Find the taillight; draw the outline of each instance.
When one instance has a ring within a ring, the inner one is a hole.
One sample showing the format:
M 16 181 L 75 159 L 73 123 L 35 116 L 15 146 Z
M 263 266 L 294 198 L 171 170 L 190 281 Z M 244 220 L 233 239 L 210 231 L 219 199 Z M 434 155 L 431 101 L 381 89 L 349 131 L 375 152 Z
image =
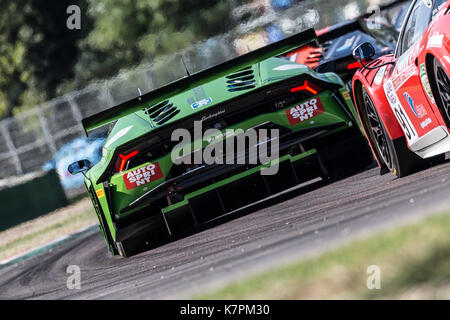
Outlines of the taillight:
M 315 95 L 319 93 L 321 90 L 322 89 L 312 83 L 309 83 L 309 82 L 305 80 L 303 84 L 301 85 L 290 89 L 290 92 L 295 93 L 293 92 L 305 91 L 309 92 Z
M 120 162 L 117 170 L 115 171 L 118 172 L 122 172 L 125 167 L 126 164 L 128 160 L 129 160 L 135 156 L 139 153 L 138 150 L 136 150 L 126 155 L 120 154 L 119 155 Z
M 361 63 L 359 61 L 355 61 L 357 62 L 350 63 L 347 65 L 347 69 L 349 70 L 358 69 L 362 67 Z

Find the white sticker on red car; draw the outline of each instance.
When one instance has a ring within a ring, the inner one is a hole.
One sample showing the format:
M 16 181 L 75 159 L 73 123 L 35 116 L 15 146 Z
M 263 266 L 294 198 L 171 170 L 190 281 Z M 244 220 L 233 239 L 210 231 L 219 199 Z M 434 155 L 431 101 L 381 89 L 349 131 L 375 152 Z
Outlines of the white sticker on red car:
M 310 119 L 313 117 L 325 112 L 323 105 L 320 99 L 316 97 L 293 107 L 288 109 L 285 111 L 291 126 L 295 125 L 302 122 Z
M 158 163 L 157 162 L 151 164 L 145 165 L 136 169 L 123 174 L 123 178 L 126 187 L 128 191 L 137 187 L 145 185 L 160 179 L 164 177 L 164 176 Z
M 444 59 L 450 64 L 450 56 L 446 55 L 445 57 L 444 55 Z
M 380 85 L 382 83 L 385 73 L 387 66 L 383 66 L 378 70 L 374 79 L 374 83 L 377 85 Z
M 407 81 L 415 74 L 417 69 L 415 65 L 412 65 L 407 68 L 403 70 L 396 75 L 391 77 L 394 88 L 397 90 L 404 85 L 406 81 Z
M 428 49 L 430 47 L 436 47 L 441 48 L 443 44 L 443 39 L 444 35 L 441 33 L 439 33 L 438 31 L 429 37 L 427 45 Z

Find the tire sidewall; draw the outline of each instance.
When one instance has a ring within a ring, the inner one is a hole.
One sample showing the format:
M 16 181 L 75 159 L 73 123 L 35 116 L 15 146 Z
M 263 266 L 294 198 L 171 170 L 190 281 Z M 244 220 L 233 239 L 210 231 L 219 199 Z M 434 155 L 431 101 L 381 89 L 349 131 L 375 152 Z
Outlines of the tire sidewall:
M 364 120 L 367 130 L 366 130 L 372 145 L 376 150 L 377 156 L 382 165 L 386 167 L 390 171 L 396 175 L 399 171 L 398 159 L 396 154 L 394 145 L 392 141 L 389 136 L 384 124 L 372 99 L 367 89 L 363 84 L 361 89 L 363 105 L 365 116 Z M 371 124 L 369 123 L 368 116 L 367 107 L 365 103 L 365 94 L 371 100 L 374 107 L 374 110 L 378 118 L 384 137 L 386 141 L 391 158 L 392 165 L 390 168 L 386 163 L 386 161 L 383 156 L 380 148 L 373 134 Z

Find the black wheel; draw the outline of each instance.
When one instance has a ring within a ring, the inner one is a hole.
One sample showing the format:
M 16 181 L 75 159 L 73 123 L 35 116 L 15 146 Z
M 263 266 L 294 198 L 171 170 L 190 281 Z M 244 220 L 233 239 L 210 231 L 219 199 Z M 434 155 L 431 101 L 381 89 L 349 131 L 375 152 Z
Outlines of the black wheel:
M 436 102 L 447 125 L 450 129 L 450 81 L 448 76 L 445 70 L 440 63 L 435 57 L 433 63 L 434 79 L 436 87 L 436 92 L 435 96 Z
M 388 143 L 389 136 L 387 134 L 383 124 L 380 118 L 373 102 L 370 96 L 365 88 L 363 86 L 363 99 L 367 120 L 366 118 L 367 124 L 368 133 L 370 136 L 373 147 L 377 149 L 376 150 L 379 159 L 382 160 L 387 169 L 392 172 L 394 167 L 391 149 Z
M 445 159 L 445 155 L 440 155 L 427 159 L 423 159 L 411 151 L 407 146 L 406 139 L 402 137 L 398 139 L 392 140 L 389 136 L 386 129 L 372 100 L 366 89 L 362 86 L 362 93 L 364 113 L 363 111 L 366 130 L 372 145 L 382 165 L 398 177 L 403 177 L 416 171 L 441 162 Z

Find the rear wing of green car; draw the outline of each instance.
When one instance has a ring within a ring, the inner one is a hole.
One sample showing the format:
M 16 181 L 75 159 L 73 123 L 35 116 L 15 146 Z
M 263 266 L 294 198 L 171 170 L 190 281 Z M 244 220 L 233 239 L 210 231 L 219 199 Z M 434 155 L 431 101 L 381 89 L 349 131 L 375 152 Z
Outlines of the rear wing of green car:
M 197 87 L 202 84 L 227 75 L 234 72 L 272 57 L 282 55 L 310 43 L 318 41 L 314 29 L 309 29 L 284 39 L 225 62 L 170 83 L 157 89 L 106 110 L 83 119 L 82 124 L 87 134 L 91 131 L 110 123 L 139 110 L 146 106 L 154 104 L 169 98 L 183 92 Z

